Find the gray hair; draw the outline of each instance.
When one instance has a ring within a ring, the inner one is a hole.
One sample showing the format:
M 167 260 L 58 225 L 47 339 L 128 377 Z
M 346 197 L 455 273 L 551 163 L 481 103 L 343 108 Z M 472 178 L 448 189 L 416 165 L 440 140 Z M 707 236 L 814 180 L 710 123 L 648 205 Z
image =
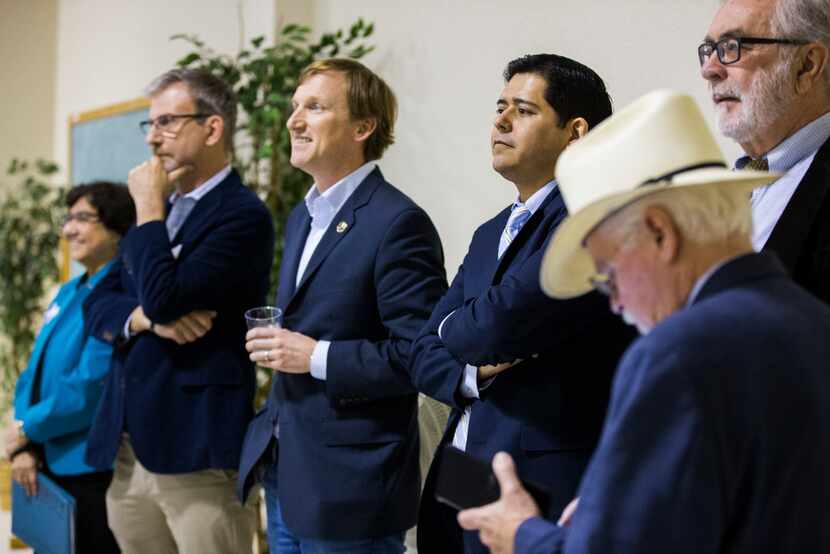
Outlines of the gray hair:
M 781 37 L 799 39 L 821 43 L 830 50 L 830 0 L 777 0 L 770 22 L 772 34 Z M 830 64 L 824 68 L 825 83 L 830 90 Z
M 670 188 L 640 198 L 626 206 L 604 221 L 601 225 L 612 225 L 620 237 L 630 236 L 641 224 L 643 214 L 648 207 L 658 205 L 666 209 L 685 238 L 703 244 L 714 243 L 737 237 L 749 238 L 752 232 L 752 220 L 749 196 L 745 191 L 736 191 L 727 185 L 698 187 L 684 189 Z
M 205 70 L 186 68 L 178 68 L 168 71 L 155 79 L 145 88 L 145 93 L 151 97 L 178 83 L 184 83 L 188 88 L 195 103 L 197 112 L 200 113 L 220 116 L 224 123 L 223 140 L 226 153 L 232 154 L 233 150 L 237 116 L 237 98 L 231 86 L 224 81 Z

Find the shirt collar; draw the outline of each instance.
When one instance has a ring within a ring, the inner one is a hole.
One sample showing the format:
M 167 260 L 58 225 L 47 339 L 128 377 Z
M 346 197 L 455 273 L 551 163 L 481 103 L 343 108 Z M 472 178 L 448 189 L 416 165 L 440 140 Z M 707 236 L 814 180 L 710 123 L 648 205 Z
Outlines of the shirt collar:
M 767 160 L 770 171 L 785 173 L 807 156 L 817 151 L 830 137 L 830 112 L 828 112 L 803 127 L 772 149 L 764 156 Z M 743 156 L 737 160 L 735 165 L 739 169 L 743 168 L 750 160 L 750 156 Z
M 747 254 L 740 254 L 736 256 L 729 257 L 713 265 L 698 278 L 690 292 L 687 298 L 686 307 L 691 306 L 700 292 L 708 281 L 717 271 L 730 262 Z
M 194 189 L 183 196 L 184 197 L 193 199 L 197 202 L 222 182 L 230 173 L 232 169 L 230 165 L 226 165 L 225 167 Z M 180 196 L 179 193 L 174 191 L 169 198 L 170 202 L 174 204 Z
M 316 226 L 326 226 L 341 208 L 362 182 L 377 166 L 375 160 L 366 163 L 334 184 L 321 194 L 316 185 L 312 185 L 305 197 L 305 203 L 312 220 L 312 224 Z
M 96 271 L 93 275 L 89 275 L 86 273 L 79 277 L 76 285 L 76 289 L 82 286 L 86 286 L 91 289 L 95 287 L 103 278 L 108 273 L 110 268 L 113 264 L 115 258 L 113 258 Z
M 514 203 L 512 207 L 513 209 L 522 204 L 527 208 L 532 216 L 557 185 L 555 179 L 550 181 L 532 195 L 523 203 L 518 198 Z

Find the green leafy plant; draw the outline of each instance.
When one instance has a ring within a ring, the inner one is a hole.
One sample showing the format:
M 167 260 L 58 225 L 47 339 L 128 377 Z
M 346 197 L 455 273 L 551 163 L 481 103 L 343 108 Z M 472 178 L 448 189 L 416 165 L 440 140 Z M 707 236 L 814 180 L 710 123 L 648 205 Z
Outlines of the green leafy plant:
M 39 159 L 34 162 L 13 159 L 7 170 L 7 174 L 15 184 L 6 184 L 6 192 L 0 201 L 0 367 L 2 371 L 2 388 L 8 393 L 28 360 L 35 337 L 35 326 L 39 318 L 44 294 L 60 279 L 57 255 L 60 236 L 60 218 L 63 211 L 64 189 L 47 184 L 47 178 L 58 171 L 58 166 L 51 162 Z
M 290 142 L 286 122 L 291 112 L 291 97 L 297 85 L 297 79 L 302 69 L 317 59 L 341 56 L 358 59 L 375 49 L 364 40 L 374 32 L 374 25 L 359 19 L 347 29 L 323 34 L 316 42 L 310 39 L 310 27 L 289 23 L 280 30 L 274 45 L 265 45 L 264 36 L 256 37 L 251 42 L 251 48 L 240 51 L 236 56 L 218 54 L 196 36 L 184 34 L 173 35 L 172 39 L 186 41 L 195 49 L 177 62 L 179 66 L 205 69 L 230 83 L 238 96 L 240 119 L 237 131 L 234 165 L 242 174 L 247 185 L 261 197 L 273 215 L 276 233 L 275 258 L 271 278 L 272 287 L 276 287 L 284 244 L 283 239 L 285 222 L 291 209 L 302 200 L 311 183 L 309 176 L 290 165 Z

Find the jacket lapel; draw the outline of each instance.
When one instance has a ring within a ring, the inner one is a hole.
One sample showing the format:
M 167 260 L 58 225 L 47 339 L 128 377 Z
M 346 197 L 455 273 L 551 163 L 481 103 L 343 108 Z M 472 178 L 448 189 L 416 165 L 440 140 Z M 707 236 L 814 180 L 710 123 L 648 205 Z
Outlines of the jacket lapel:
M 171 241 L 171 245 L 177 245 L 183 242 L 184 237 L 198 237 L 202 232 L 205 226 L 214 221 L 213 214 L 222 204 L 222 199 L 226 191 L 230 187 L 241 185 L 241 179 L 235 169 L 232 169 L 229 175 L 212 190 L 209 192 L 196 203 L 192 210 Z
M 284 249 L 280 270 L 280 277 L 277 294 L 276 305 L 284 308 L 293 297 L 295 290 L 296 276 L 301 255 L 310 230 L 311 219 L 305 204 L 301 203 L 296 209 L 295 221 L 289 221 L 290 227 L 286 228 Z
M 791 275 L 794 272 L 808 236 L 815 222 L 816 215 L 823 204 L 830 188 L 830 139 L 821 147 L 774 228 L 770 237 L 762 249 L 766 252 L 771 251 L 776 253 Z
M 58 312 L 43 324 L 39 332 L 27 367 L 35 371 L 40 366 L 41 358 L 44 354 L 46 345 L 48 344 L 52 334 L 56 327 L 58 322 L 65 316 L 68 311 L 68 302 L 61 298 L 61 305 Z M 47 313 L 54 307 L 58 306 L 56 297 L 55 302 L 51 303 L 47 309 Z M 28 403 L 31 396 L 29 393 L 26 397 Z M 78 284 L 76 281 L 73 285 L 77 288 Z M 29 384 L 34 380 L 34 376 Z M 74 295 L 76 291 L 71 292 Z
M 499 259 L 492 278 L 492 283 L 498 282 L 503 274 L 515 258 L 523 243 L 531 236 L 535 233 L 539 225 L 564 206 L 561 199 L 558 186 L 551 191 L 538 208 L 521 228 L 514 239 Z M 500 232 L 497 241 L 497 248 L 502 235 Z M 502 225 L 502 232 L 507 220 L 505 219 L 504 225 Z M 508 208 L 507 212 L 509 217 L 510 210 Z M 557 199 L 556 203 L 553 199 Z
M 298 285 L 291 296 L 293 298 L 315 274 L 323 262 L 342 239 L 351 232 L 355 224 L 357 224 L 356 212 L 368 203 L 373 193 L 383 180 L 380 170 L 375 168 L 356 189 L 333 219 L 313 253 Z M 294 247 L 296 251 L 301 252 L 305 242 L 305 236 L 302 241 Z M 297 259 L 301 256 L 298 252 Z

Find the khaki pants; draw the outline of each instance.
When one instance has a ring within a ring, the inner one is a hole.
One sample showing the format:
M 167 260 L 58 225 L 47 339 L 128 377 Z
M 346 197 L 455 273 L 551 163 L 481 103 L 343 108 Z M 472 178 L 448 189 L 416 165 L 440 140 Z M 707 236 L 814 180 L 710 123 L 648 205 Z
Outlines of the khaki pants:
M 206 470 L 189 473 L 166 475 L 153 473 L 144 468 L 136 458 L 128 440 L 124 438 L 117 456 L 113 480 L 106 494 L 107 514 L 109 523 L 123 554 L 243 554 L 252 552 L 252 540 L 255 529 L 255 514 L 252 501 L 245 506 L 241 505 L 234 493 L 236 472 L 220 470 Z

